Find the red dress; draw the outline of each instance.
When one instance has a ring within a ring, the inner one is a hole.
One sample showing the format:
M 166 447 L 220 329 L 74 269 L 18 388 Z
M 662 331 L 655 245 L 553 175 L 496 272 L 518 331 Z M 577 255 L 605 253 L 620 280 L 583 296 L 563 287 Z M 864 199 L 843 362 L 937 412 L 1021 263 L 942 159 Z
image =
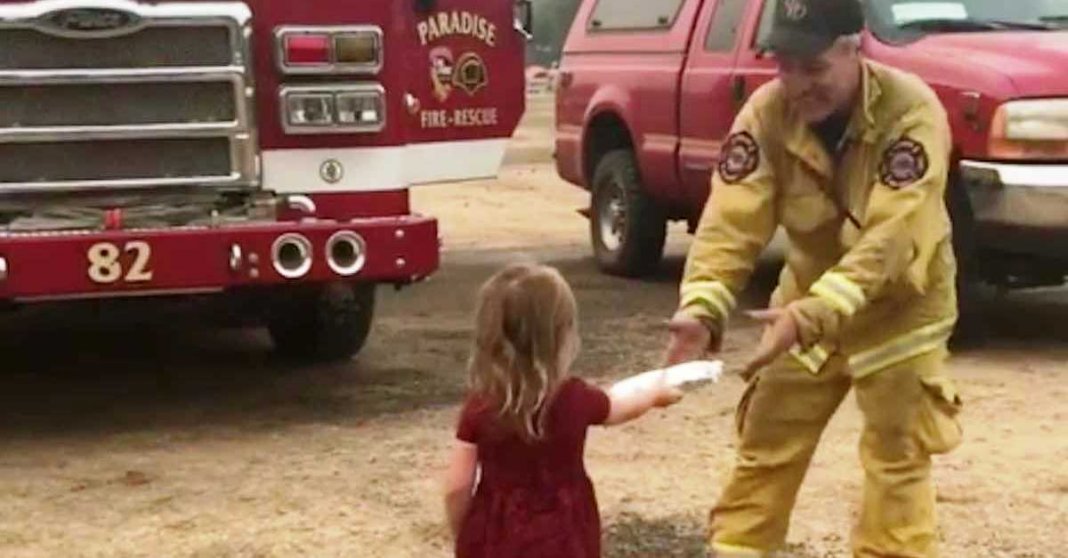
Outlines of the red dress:
M 573 377 L 562 384 L 550 408 L 546 423 L 546 440 L 529 445 L 515 434 L 500 427 L 495 419 L 496 410 L 478 397 L 468 398 L 461 415 L 457 435 L 458 439 L 477 445 L 481 476 L 472 504 L 457 541 L 456 558 L 600 558 L 601 536 L 599 512 L 594 489 L 584 467 L 583 456 L 587 429 L 590 425 L 603 424 L 609 415 L 610 403 L 605 392 Z

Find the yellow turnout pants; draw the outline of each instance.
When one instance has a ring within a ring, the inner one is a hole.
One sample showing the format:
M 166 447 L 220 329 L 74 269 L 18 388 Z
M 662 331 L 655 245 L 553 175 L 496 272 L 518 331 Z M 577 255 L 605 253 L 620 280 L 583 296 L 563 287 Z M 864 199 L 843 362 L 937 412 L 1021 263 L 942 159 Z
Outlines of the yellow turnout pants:
M 858 558 L 929 558 L 937 556 L 934 488 L 930 479 L 931 455 L 949 452 L 961 442 L 961 430 L 956 419 L 962 405 L 951 380 L 942 373 L 947 352 L 943 349 L 924 354 L 862 378 L 852 379 L 846 359 L 834 355 L 817 375 L 810 372 L 789 355 L 752 377 L 737 409 L 736 423 L 740 439 L 736 465 L 719 502 L 711 512 L 709 529 L 711 556 L 718 558 L 764 558 L 784 546 L 795 498 L 823 430 L 851 387 L 856 389 L 856 399 L 865 419 L 859 450 L 865 473 L 862 509 L 853 533 L 853 555 Z

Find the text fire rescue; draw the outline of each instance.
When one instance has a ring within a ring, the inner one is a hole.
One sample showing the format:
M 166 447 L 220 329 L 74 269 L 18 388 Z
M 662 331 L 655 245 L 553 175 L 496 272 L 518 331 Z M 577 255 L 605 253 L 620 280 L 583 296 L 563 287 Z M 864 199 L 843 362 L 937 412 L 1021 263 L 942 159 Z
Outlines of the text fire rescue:
M 474 108 L 456 109 L 452 111 L 444 110 L 429 110 L 421 112 L 421 124 L 423 128 L 473 127 L 488 126 L 494 126 L 498 124 L 497 108 Z

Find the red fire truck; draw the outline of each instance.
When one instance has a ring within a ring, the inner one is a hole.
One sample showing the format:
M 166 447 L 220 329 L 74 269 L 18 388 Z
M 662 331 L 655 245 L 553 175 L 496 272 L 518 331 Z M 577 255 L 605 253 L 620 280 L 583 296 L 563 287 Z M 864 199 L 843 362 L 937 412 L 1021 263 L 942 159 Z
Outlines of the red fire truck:
M 347 358 L 361 349 L 372 323 L 376 284 L 408 285 L 430 276 L 440 264 L 437 220 L 411 212 L 409 186 L 494 176 L 524 108 L 523 56 L 530 27 L 530 4 L 511 0 L 283 0 L 136 2 L 129 0 L 0 0 L 0 308 L 11 309 L 42 302 L 139 297 L 198 297 L 231 303 L 268 330 L 281 354 L 319 358 Z

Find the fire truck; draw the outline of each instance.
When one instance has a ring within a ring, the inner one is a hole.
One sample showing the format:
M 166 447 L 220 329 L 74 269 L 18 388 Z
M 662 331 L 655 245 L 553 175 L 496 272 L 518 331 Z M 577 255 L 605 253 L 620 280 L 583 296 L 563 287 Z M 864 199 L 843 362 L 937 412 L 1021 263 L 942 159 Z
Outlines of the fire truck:
M 413 186 L 495 176 L 524 108 L 524 51 L 531 27 L 530 3 L 511 0 L 279 0 L 143 2 L 128 0 L 0 0 L 0 311 L 85 300 L 104 305 L 133 298 L 210 300 L 269 330 L 278 353 L 306 358 L 346 359 L 360 351 L 372 326 L 377 285 L 407 286 L 425 279 L 438 269 L 441 247 L 436 219 L 411 210 L 408 191 Z

